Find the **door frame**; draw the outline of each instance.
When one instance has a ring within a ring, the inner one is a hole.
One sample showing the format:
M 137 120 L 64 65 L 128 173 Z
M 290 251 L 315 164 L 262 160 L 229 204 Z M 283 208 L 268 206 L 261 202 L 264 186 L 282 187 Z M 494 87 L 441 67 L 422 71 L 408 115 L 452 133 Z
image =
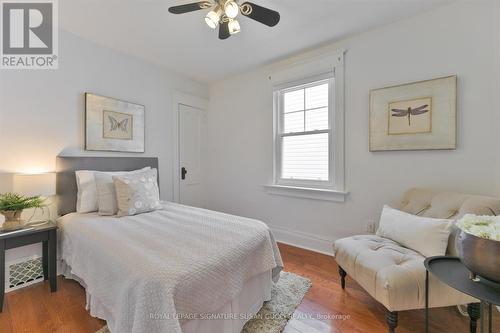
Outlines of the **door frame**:
M 201 110 L 204 114 L 205 118 L 209 104 L 209 100 L 204 98 L 199 97 L 176 91 L 172 91 L 172 108 L 173 112 L 172 114 L 173 150 L 172 168 L 173 176 L 173 202 L 180 203 L 180 160 L 179 137 L 179 105 L 183 105 Z

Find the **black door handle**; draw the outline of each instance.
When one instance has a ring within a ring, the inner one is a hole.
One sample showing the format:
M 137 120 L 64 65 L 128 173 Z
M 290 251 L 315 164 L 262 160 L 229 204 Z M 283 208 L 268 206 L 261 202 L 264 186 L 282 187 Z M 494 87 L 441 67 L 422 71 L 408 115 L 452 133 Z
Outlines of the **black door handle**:
M 181 179 L 184 180 L 185 180 L 187 172 L 186 168 L 184 167 L 182 167 L 181 170 Z

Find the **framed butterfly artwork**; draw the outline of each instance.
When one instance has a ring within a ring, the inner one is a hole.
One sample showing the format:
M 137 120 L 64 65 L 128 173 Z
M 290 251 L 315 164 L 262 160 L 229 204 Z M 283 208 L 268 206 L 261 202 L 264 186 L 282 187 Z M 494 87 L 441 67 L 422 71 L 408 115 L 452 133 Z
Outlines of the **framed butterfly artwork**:
M 145 107 L 142 105 L 102 96 L 90 93 L 85 93 L 85 150 L 100 151 L 145 152 Z

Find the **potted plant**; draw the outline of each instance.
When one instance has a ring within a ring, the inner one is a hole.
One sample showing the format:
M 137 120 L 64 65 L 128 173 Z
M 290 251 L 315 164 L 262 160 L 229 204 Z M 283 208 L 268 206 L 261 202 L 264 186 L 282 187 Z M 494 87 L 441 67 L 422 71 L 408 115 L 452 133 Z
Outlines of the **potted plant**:
M 456 241 L 457 247 L 461 261 L 472 273 L 473 278 L 478 275 L 492 281 L 500 283 L 500 217 L 492 216 L 480 216 L 468 214 L 457 222 L 457 226 L 462 230 Z
M 24 209 L 33 208 L 40 208 L 44 206 L 44 200 L 40 196 L 28 197 L 23 196 L 15 193 L 6 193 L 4 194 L 0 194 L 0 213 L 5 216 L 5 221 L 3 225 L 3 230 L 13 230 L 22 228 L 23 222 L 21 219 L 21 214 Z

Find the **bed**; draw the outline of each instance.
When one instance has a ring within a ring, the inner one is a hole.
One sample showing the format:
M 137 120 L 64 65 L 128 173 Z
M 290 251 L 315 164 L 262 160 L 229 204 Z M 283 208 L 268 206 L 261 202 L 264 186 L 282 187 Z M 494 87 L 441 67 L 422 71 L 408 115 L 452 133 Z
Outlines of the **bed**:
M 75 170 L 126 171 L 134 170 L 149 166 L 157 169 L 158 163 L 157 158 L 81 157 L 58 157 L 56 189 L 58 196 L 60 217 L 58 221 L 60 229 L 61 269 L 64 276 L 77 280 L 86 290 L 87 307 L 92 315 L 106 320 L 111 333 L 153 333 L 157 332 L 188 333 L 239 333 L 250 318 L 258 312 L 264 301 L 270 300 L 272 283 L 277 281 L 283 265 L 276 243 L 268 227 L 259 221 L 169 202 L 162 202 L 162 209 L 153 212 L 119 218 L 112 216 L 106 217 L 93 213 L 80 214 L 75 212 L 76 190 Z

